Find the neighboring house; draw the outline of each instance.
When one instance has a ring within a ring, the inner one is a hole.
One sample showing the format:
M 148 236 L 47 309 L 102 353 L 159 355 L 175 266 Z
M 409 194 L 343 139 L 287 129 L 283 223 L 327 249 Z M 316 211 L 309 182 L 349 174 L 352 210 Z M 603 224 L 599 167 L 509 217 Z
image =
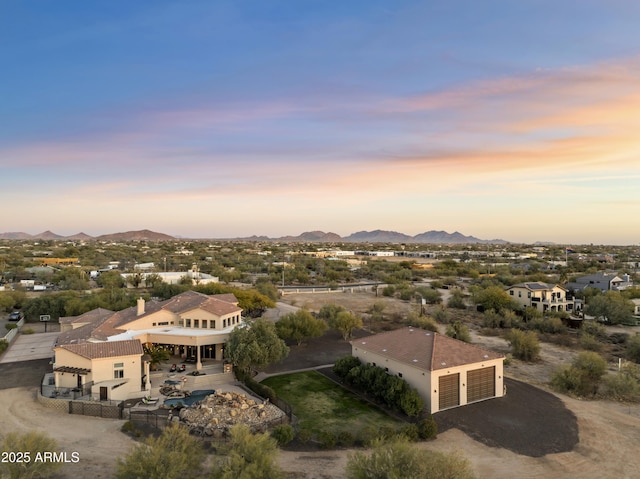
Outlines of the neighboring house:
M 633 315 L 639 317 L 640 317 L 640 299 L 634 298 L 636 299 L 631 299 L 634 305 L 634 310 Z
M 522 307 L 532 307 L 542 312 L 553 311 L 571 311 L 573 308 L 573 301 L 567 299 L 566 290 L 564 287 L 557 285 L 540 282 L 526 282 L 511 286 L 506 289 L 511 299 L 518 303 Z
M 433 332 L 410 327 L 397 330 L 378 334 L 352 341 L 352 355 L 362 362 L 384 368 L 388 373 L 402 378 L 418 391 L 425 404 L 425 409 L 432 413 L 482 400 L 504 396 L 503 373 L 503 355 Z
M 567 283 L 567 289 L 578 291 L 588 288 L 595 288 L 604 292 L 607 291 L 616 291 L 625 289 L 633 286 L 633 283 L 628 274 L 624 274 L 622 278 L 615 273 L 609 273 L 601 272 L 577 278 L 575 282 Z
M 160 277 L 164 283 L 171 284 L 179 284 L 185 279 L 190 279 L 193 284 L 203 285 L 211 283 L 218 283 L 220 278 L 201 272 L 194 266 L 191 270 L 180 272 L 149 272 L 127 273 L 120 274 L 127 284 L 129 277 L 135 275 L 140 275 L 140 282 L 139 287 L 147 287 L 146 280 L 147 276 L 152 275 Z
M 191 291 L 187 291 L 168 300 L 146 302 L 139 298 L 137 306 L 116 312 L 99 308 L 79 316 L 60 318 L 61 330 L 55 349 L 54 371 L 56 387 L 68 387 L 69 377 L 74 374 L 84 376 L 81 387 L 86 388 L 89 382 L 93 388 L 97 381 L 106 381 L 107 371 L 120 370 L 119 365 L 124 364 L 124 376 L 111 378 L 128 380 L 108 384 L 107 390 L 100 390 L 100 397 L 120 400 L 128 398 L 134 390 L 139 395 L 141 390 L 149 391 L 149 360 L 143 354 L 143 345 L 164 348 L 184 362 L 195 362 L 197 370 L 201 369 L 203 359 L 222 361 L 225 344 L 232 330 L 244 323 L 241 314 L 242 310 L 233 294 L 207 295 Z M 69 372 L 78 369 L 77 373 Z

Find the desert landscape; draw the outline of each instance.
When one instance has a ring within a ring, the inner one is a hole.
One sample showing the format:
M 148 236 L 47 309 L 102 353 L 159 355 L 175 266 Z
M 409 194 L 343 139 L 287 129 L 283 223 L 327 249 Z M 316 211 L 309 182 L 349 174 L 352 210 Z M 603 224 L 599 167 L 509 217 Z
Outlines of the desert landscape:
M 579 441 L 572 451 L 533 457 L 517 454 L 506 448 L 491 447 L 479 438 L 473 439 L 459 429 L 453 428 L 440 433 L 436 440 L 418 444 L 422 448 L 448 452 L 458 451 L 468 459 L 479 478 L 564 478 L 599 479 L 603 477 L 635 478 L 640 467 L 640 458 L 636 453 L 640 437 L 640 405 L 601 401 L 585 401 L 561 395 L 556 395 L 575 416 L 578 424 Z M 80 475 L 99 479 L 113 477 L 117 460 L 124 457 L 136 443 L 120 431 L 123 421 L 71 415 L 45 408 L 36 401 L 37 384 L 47 364 L 36 361 L 17 365 L 2 365 L 10 380 L 4 382 L 0 391 L 0 400 L 6 412 L 0 416 L 0 431 L 25 431 L 36 430 L 48 433 L 57 441 L 61 452 L 78 452 L 81 461 L 64 465 L 56 477 L 71 478 Z M 282 450 L 279 456 L 280 465 L 292 478 L 309 479 L 331 479 L 343 477 L 350 449 L 316 451 Z M 575 353 L 563 347 L 544 343 L 540 362 L 529 364 L 514 360 L 504 369 L 507 377 L 528 383 L 549 392 L 545 384 L 550 374 L 559 364 L 570 361 Z M 480 335 L 473 331 L 473 343 L 501 352 L 509 350 L 506 341 L 498 337 Z M 311 294 L 296 300 L 297 305 L 312 304 Z M 371 296 L 355 295 L 350 299 L 370 303 Z M 345 299 L 345 294 L 335 293 L 335 299 L 323 295 L 322 301 Z

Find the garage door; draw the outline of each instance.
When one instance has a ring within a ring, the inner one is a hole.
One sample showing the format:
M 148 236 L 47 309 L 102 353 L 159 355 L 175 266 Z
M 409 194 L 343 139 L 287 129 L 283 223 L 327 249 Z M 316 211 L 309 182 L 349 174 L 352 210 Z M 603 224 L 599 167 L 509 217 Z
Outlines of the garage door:
M 494 397 L 495 395 L 495 367 L 488 367 L 469 371 L 467 373 L 467 402 L 472 402 Z
M 453 374 L 451 375 L 443 376 L 439 377 L 439 410 L 457 406 L 459 405 L 459 374 Z

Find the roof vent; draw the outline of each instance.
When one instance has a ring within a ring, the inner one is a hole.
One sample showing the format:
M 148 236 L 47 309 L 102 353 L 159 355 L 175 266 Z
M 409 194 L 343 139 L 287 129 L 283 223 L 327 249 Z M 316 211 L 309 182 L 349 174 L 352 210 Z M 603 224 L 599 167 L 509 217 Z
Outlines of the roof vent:
M 409 331 L 410 333 L 414 332 L 414 330 L 410 328 Z
M 416 363 L 419 361 L 417 359 L 413 359 L 412 362 Z
M 384 352 L 387 352 L 387 349 L 386 348 L 381 350 Z
M 484 356 L 485 359 L 488 359 L 488 355 L 486 353 Z
M 426 336 L 430 336 L 432 334 L 430 332 L 426 332 L 425 334 Z
M 442 362 L 441 364 L 442 366 L 446 366 L 446 362 Z
M 365 345 L 366 343 L 366 341 L 362 341 L 361 344 Z

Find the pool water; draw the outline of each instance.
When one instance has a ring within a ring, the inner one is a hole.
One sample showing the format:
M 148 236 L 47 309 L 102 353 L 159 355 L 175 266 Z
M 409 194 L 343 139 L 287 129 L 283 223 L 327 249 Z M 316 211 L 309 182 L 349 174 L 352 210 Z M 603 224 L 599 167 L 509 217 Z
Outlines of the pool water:
M 215 393 L 215 390 L 196 390 L 191 393 L 190 396 L 182 398 L 170 398 L 165 400 L 163 404 L 168 407 L 174 407 L 180 404 L 186 406 L 190 406 L 197 402 L 202 400 L 208 396 Z

